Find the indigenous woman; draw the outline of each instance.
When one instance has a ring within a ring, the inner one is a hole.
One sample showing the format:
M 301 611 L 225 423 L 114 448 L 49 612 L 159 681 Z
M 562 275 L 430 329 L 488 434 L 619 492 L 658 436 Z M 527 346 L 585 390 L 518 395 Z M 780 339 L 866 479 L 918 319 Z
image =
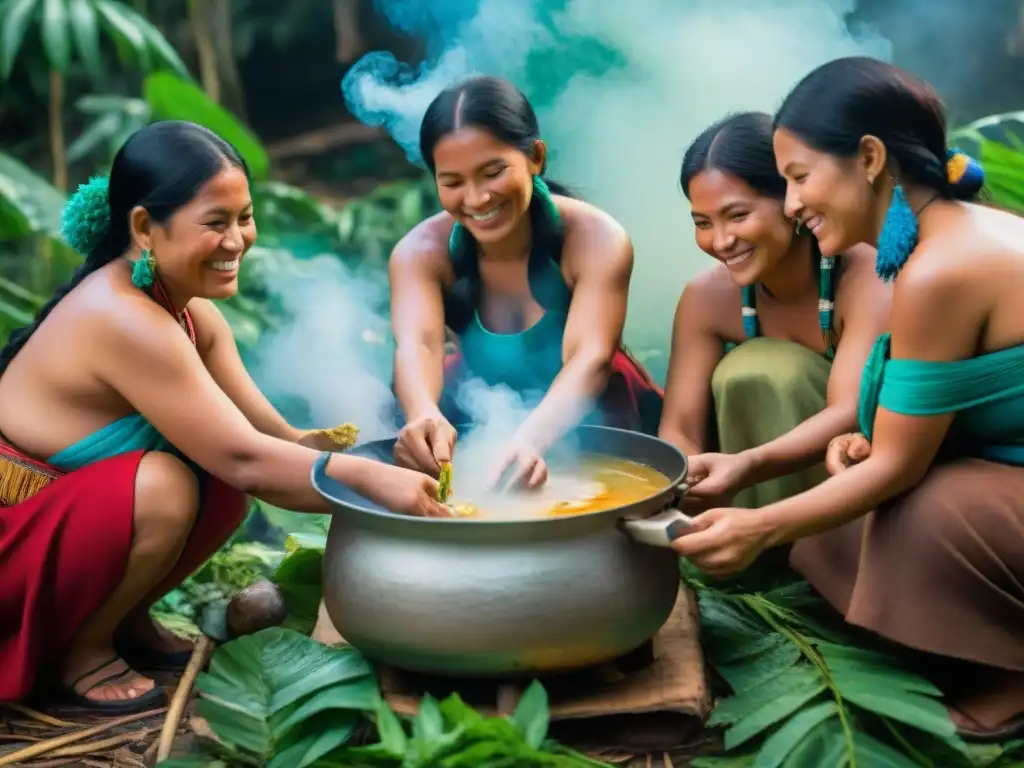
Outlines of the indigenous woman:
M 683 160 L 680 185 L 690 202 L 697 245 L 719 263 L 688 283 L 676 311 L 664 413 L 659 434 L 690 457 L 690 489 L 684 502 L 691 507 L 731 503 L 741 507 L 757 507 L 798 493 L 827 478 L 823 462 L 829 440 L 856 427 L 857 392 L 862 368 L 875 338 L 887 327 L 891 291 L 875 276 L 875 253 L 868 247 L 854 245 L 828 259 L 821 256 L 814 236 L 782 211 L 786 182 L 777 172 L 772 144 L 772 117 L 756 112 L 734 115 L 708 128 L 692 143 Z
M 14 333 L 0 355 L 0 496 L 0 695 L 0 702 L 22 699 L 40 683 L 78 705 L 103 713 L 122 714 L 161 705 L 164 691 L 133 668 L 182 666 L 190 646 L 156 629 L 147 612 L 151 604 L 199 567 L 241 523 L 249 494 L 283 507 L 313 512 L 329 511 L 308 480 L 318 452 L 352 442 L 343 432 L 334 445 L 331 430 L 305 434 L 287 424 L 265 399 L 244 370 L 228 325 L 211 301 L 235 294 L 240 264 L 256 237 L 246 167 L 234 148 L 205 129 L 190 123 L 162 122 L 137 131 L 117 153 L 109 179 L 95 178 L 69 200 L 63 225 L 66 238 L 85 258 L 69 283 L 59 289 L 30 325 Z M 426 475 L 354 457 L 327 454 L 327 473 L 393 511 L 424 515 L 446 514 L 435 498 L 437 483 Z
M 513 389 L 532 409 L 495 469 L 495 478 L 508 469 L 508 482 L 532 487 L 544 481 L 547 472 L 541 455 L 555 440 L 582 420 L 654 433 L 660 415 L 661 393 L 642 369 L 624 352 L 621 343 L 633 257 L 631 242 L 622 227 L 601 210 L 567 196 L 561 188 L 543 179 L 547 156 L 534 111 L 525 96 L 506 80 L 477 76 L 442 92 L 426 110 L 420 133 L 421 155 L 434 175 L 443 211 L 419 224 L 396 246 L 390 264 L 392 322 L 396 339 L 395 390 L 406 421 L 394 453 L 399 463 L 437 474 L 439 463 L 450 459 L 456 437 L 452 424 L 465 419 L 457 402 L 458 383 L 468 377 Z M 445 359 L 446 325 L 458 339 L 458 355 Z
M 1024 716 L 1024 317 L 1020 305 L 1024 280 L 1024 221 L 1008 213 L 970 203 L 984 182 L 980 167 L 960 151 L 947 148 L 944 110 L 933 88 L 889 64 L 866 58 L 844 58 L 819 67 L 794 88 L 777 115 L 774 141 L 778 167 L 787 180 L 786 212 L 812 231 L 826 257 L 862 241 L 877 243 L 879 276 L 894 280 L 891 333 L 878 338 L 864 371 L 859 407 L 860 431 L 833 440 L 826 462 L 833 476 L 811 490 L 752 512 L 718 507 L 698 517 L 692 532 L 676 540 L 677 550 L 707 572 L 725 574 L 745 568 L 764 546 L 794 541 L 790 562 L 851 623 L 921 653 L 933 673 L 960 672 L 960 679 L 943 679 L 952 717 L 965 738 L 1000 741 L 1021 730 Z

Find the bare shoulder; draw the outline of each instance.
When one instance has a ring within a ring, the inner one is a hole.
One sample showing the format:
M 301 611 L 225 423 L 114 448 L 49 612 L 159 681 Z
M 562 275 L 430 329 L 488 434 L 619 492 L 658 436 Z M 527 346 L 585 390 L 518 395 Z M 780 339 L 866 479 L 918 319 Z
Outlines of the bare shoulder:
M 227 320 L 217 306 L 209 299 L 195 298 L 188 303 L 188 309 L 195 329 L 197 346 L 202 354 L 216 339 L 234 335 Z
M 580 269 L 622 272 L 631 273 L 634 257 L 633 246 L 627 231 L 612 215 L 589 203 L 559 195 L 553 195 L 553 200 L 564 222 L 566 242 L 566 267 L 574 272 Z
M 704 270 L 688 281 L 680 297 L 676 312 L 676 322 L 697 323 L 719 335 L 729 336 L 730 326 L 740 322 L 742 302 L 742 290 L 732 279 L 725 265 L 717 264 Z
M 412 270 L 424 270 L 442 275 L 446 273 L 449 267 L 448 250 L 449 239 L 455 222 L 448 213 L 442 211 L 423 220 L 402 237 L 394 247 L 389 262 L 389 272 L 393 275 L 396 271 L 402 273 Z

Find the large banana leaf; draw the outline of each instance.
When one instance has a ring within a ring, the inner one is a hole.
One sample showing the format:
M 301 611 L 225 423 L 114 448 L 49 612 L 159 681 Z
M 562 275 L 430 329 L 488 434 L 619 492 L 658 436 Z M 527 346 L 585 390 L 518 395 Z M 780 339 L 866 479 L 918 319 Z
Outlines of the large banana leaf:
M 374 709 L 381 698 L 373 672 L 366 660 L 351 648 L 330 648 L 291 630 L 273 628 L 226 643 L 214 655 L 208 672 L 200 676 L 197 685 L 200 695 L 197 710 L 224 744 L 271 768 L 303 768 L 348 741 L 363 713 Z
M 261 180 L 268 178 L 270 162 L 268 155 L 257 137 L 228 111 L 208 97 L 199 87 L 167 71 L 152 73 L 145 79 L 143 89 L 145 98 L 152 111 L 152 117 L 157 120 L 187 120 L 204 126 L 235 146 L 248 165 L 254 179 Z

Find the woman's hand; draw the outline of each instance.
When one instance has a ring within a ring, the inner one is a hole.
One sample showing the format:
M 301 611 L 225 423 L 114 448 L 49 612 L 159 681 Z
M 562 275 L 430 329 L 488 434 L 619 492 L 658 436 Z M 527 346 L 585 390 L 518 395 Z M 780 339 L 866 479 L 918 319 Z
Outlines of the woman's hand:
M 487 486 L 501 490 L 508 490 L 516 488 L 531 490 L 542 486 L 547 480 L 548 472 L 546 463 L 540 454 L 529 444 L 520 440 L 514 440 L 500 458 Z
M 743 454 L 703 453 L 690 459 L 686 481 L 688 489 L 683 498 L 683 508 L 688 511 L 698 511 L 729 504 L 735 494 L 745 486 L 752 468 L 750 460 Z
M 673 541 L 672 546 L 683 557 L 689 560 L 703 572 L 718 579 L 731 576 L 747 569 L 767 547 L 768 534 L 758 510 L 735 508 L 715 508 L 696 516 L 692 524 L 683 535 Z
M 438 481 L 423 473 L 379 462 L 368 460 L 372 466 L 366 470 L 364 481 L 355 489 L 362 495 L 391 512 L 421 517 L 452 517 L 452 511 L 446 506 L 437 501 Z
M 441 414 L 437 413 L 418 418 L 408 423 L 400 432 L 393 452 L 396 464 L 403 467 L 428 473 L 435 478 L 439 476 L 441 463 L 451 461 L 457 434 L 451 424 Z
M 862 433 L 850 433 L 836 437 L 829 443 L 826 454 L 825 465 L 829 474 L 834 475 L 868 458 L 871 452 L 871 444 Z

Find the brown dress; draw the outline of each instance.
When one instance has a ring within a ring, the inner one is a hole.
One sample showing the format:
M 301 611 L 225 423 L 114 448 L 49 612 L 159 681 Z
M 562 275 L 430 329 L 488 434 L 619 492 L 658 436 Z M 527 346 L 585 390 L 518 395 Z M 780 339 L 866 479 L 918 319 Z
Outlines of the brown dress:
M 1007 671 L 1024 673 L 1024 345 L 962 361 L 934 362 L 889 359 L 888 334 L 879 339 L 865 367 L 860 401 L 861 427 L 870 440 L 875 411 L 880 404 L 892 412 L 920 416 L 956 412 L 943 453 L 950 457 L 972 455 L 990 458 L 953 458 L 936 462 L 917 486 L 865 516 L 836 529 L 798 541 L 791 550 L 790 562 L 850 623 L 903 646 L 932 655 L 930 662 L 963 667 L 952 661 L 971 662 L 969 674 L 979 685 L 949 694 L 977 695 L 985 680 L 1015 680 L 1012 697 L 1024 714 L 1024 675 L 1007 677 Z

